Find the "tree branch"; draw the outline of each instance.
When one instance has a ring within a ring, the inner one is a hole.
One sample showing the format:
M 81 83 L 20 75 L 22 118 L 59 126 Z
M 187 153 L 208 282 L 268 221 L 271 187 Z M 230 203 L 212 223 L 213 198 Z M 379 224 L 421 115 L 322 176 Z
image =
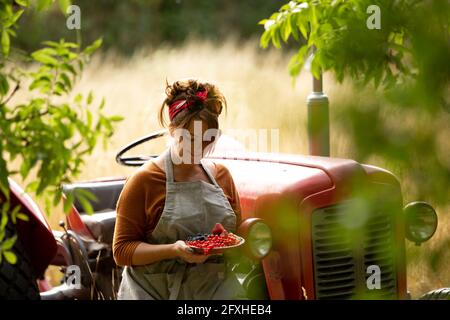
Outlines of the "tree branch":
M 2 105 L 3 105 L 7 104 L 14 95 L 20 88 L 20 82 L 21 81 L 17 82 L 15 87 L 11 93 L 5 100 L 0 103 Z

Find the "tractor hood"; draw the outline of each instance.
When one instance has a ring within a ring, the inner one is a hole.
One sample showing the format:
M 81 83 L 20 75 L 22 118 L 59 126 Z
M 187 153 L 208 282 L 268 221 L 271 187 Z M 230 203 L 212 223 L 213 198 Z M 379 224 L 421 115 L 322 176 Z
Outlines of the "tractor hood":
M 269 194 L 281 194 L 286 193 L 295 194 L 299 202 L 311 195 L 330 189 L 341 190 L 345 188 L 356 175 L 364 175 L 381 183 L 398 184 L 397 179 L 388 171 L 372 166 L 362 165 L 353 160 L 346 159 L 312 156 L 304 156 L 295 154 L 277 153 L 243 152 L 242 151 L 223 154 L 218 153 L 209 157 L 217 163 L 222 163 L 227 167 L 232 175 L 240 196 L 242 211 L 250 215 L 255 209 L 256 202 L 259 197 Z

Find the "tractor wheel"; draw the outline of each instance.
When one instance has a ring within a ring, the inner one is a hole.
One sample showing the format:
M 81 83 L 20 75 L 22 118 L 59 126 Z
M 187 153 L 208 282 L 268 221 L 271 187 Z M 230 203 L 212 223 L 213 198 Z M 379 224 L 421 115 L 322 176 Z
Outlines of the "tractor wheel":
M 422 300 L 450 300 L 450 288 L 441 288 L 429 292 L 425 294 L 418 299 Z
M 6 261 L 4 256 L 0 265 L 0 300 L 39 300 L 40 296 L 35 275 L 26 249 L 20 239 L 19 237 L 15 243 L 12 250 L 15 254 L 17 258 L 17 262 L 13 265 Z M 14 224 L 9 220 L 5 230 L 5 239 L 9 238 L 14 235 L 16 230 Z

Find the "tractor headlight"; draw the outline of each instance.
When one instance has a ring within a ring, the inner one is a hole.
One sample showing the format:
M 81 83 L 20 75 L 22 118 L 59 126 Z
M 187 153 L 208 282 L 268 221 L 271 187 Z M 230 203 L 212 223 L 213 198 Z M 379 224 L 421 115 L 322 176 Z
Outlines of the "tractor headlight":
M 247 237 L 249 249 L 254 257 L 260 259 L 264 258 L 269 252 L 272 246 L 272 236 L 271 231 L 268 225 L 263 222 L 259 221 L 250 226 Z
M 438 222 L 437 214 L 432 206 L 425 202 L 412 202 L 405 206 L 404 211 L 405 215 L 406 229 L 406 236 L 410 241 L 414 242 L 418 245 L 430 239 L 436 231 Z

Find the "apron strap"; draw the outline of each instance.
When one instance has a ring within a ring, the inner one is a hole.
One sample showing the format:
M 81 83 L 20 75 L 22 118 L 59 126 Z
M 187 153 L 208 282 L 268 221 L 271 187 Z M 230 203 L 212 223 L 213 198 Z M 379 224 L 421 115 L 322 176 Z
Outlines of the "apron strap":
M 200 162 L 203 168 L 206 172 L 209 178 L 213 183 L 214 185 L 219 186 L 217 182 L 212 174 L 209 169 L 207 165 L 205 165 L 205 159 L 200 159 Z
M 173 164 L 171 158 L 171 145 L 166 151 L 166 153 L 164 159 L 165 166 L 166 180 L 166 184 L 174 181 L 173 174 Z
M 183 263 L 177 271 L 175 275 L 175 277 L 173 285 L 169 290 L 170 293 L 169 300 L 176 300 L 178 297 L 180 290 L 182 282 L 187 265 L 186 263 Z

